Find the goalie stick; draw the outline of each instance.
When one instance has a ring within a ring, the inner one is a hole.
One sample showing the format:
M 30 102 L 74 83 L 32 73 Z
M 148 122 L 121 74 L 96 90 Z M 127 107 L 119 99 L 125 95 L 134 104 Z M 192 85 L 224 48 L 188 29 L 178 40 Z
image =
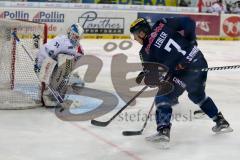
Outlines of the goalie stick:
M 130 136 L 141 135 L 147 124 L 148 120 L 150 117 L 152 110 L 154 106 L 154 100 L 152 104 L 152 105 L 148 113 L 147 117 L 141 130 L 137 131 L 124 131 L 121 133 L 125 136 Z
M 15 31 L 13 32 L 12 33 L 12 34 L 14 38 L 21 46 L 27 54 L 29 58 L 30 58 L 33 63 L 34 61 L 34 60 L 32 56 L 30 54 L 26 48 L 21 42 L 16 33 L 16 31 Z M 60 94 L 48 85 L 47 86 L 47 87 L 53 95 L 55 99 L 56 99 L 59 104 L 62 104 L 63 103 L 63 99 Z M 38 80 L 40 81 L 39 77 L 37 75 Z M 64 108 L 62 105 L 60 106 L 63 108 Z
M 124 109 L 128 107 L 130 103 L 134 101 L 138 96 L 148 88 L 148 86 L 144 86 L 141 90 L 142 91 L 140 91 L 130 100 L 114 115 L 109 120 L 104 122 L 95 120 L 91 120 L 91 124 L 97 126 L 105 127 L 106 126 L 121 113 Z

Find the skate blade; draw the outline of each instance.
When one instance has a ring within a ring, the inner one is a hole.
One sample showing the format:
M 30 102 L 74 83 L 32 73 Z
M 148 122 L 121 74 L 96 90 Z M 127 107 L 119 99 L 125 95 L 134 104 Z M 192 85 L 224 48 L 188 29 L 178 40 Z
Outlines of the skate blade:
M 212 131 L 215 132 L 217 134 L 222 134 L 226 133 L 233 132 L 233 129 L 230 127 L 226 128 L 224 128 L 218 131 Z
M 151 139 L 147 137 L 145 139 L 146 141 L 151 143 L 155 147 L 159 149 L 166 150 L 164 149 L 169 149 L 170 147 L 170 139 L 165 137 L 160 137 L 157 139 Z
M 162 141 L 157 144 L 157 148 L 162 150 L 166 150 L 170 148 L 170 142 L 168 141 Z

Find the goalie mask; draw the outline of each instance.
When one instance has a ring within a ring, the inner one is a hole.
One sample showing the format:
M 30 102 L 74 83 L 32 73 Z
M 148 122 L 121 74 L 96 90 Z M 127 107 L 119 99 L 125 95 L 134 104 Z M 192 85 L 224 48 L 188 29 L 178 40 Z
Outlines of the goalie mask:
M 67 33 L 68 37 L 70 41 L 73 45 L 73 46 L 77 46 L 78 45 L 82 35 L 83 35 L 84 31 L 80 24 L 78 23 L 74 23 L 76 24 L 71 25 L 68 30 Z

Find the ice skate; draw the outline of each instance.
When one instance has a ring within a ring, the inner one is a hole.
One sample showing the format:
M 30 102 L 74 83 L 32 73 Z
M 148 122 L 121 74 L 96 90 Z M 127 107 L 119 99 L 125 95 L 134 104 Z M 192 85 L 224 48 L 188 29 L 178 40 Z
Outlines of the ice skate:
M 228 122 L 226 121 L 221 112 L 220 111 L 214 120 L 215 123 L 216 121 L 216 125 L 212 128 L 212 131 L 219 134 L 224 133 L 232 132 L 233 130 L 230 126 Z
M 168 125 L 167 127 L 163 127 L 159 129 L 158 130 L 160 131 L 155 134 L 147 137 L 146 136 L 145 140 L 151 142 L 158 143 L 158 148 L 163 149 L 167 149 L 169 148 L 170 136 L 170 128 Z

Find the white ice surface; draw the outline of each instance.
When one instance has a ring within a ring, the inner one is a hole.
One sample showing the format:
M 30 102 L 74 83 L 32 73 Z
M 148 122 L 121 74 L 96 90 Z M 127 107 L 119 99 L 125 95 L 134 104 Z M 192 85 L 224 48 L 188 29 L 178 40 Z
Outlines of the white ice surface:
M 152 117 L 142 136 L 125 137 L 121 135 L 121 131 L 126 130 L 139 130 L 142 126 L 144 116 L 148 111 L 152 102 L 152 98 L 138 99 L 136 107 L 127 110 L 107 127 L 103 128 L 92 126 L 89 121 L 83 122 L 65 122 L 58 119 L 55 115 L 53 111 L 42 108 L 18 111 L 0 111 L 0 160 L 153 160 L 174 160 L 178 159 L 185 160 L 240 160 L 240 97 L 240 70 L 229 70 L 225 71 L 209 71 L 206 91 L 208 95 L 212 97 L 228 121 L 230 122 L 234 132 L 222 135 L 216 135 L 210 130 L 214 124 L 209 118 L 199 119 L 193 119 L 191 116 L 192 111 L 196 110 L 197 106 L 190 102 L 185 93 L 180 99 L 180 104 L 174 107 L 174 117 L 171 133 L 171 146 L 169 150 L 159 150 L 156 144 L 150 144 L 145 141 L 144 137 L 155 132 L 155 124 L 154 117 Z M 104 65 L 95 83 L 86 85 L 90 87 L 114 92 L 110 76 L 110 65 L 112 56 L 118 53 L 123 53 L 129 56 L 129 62 L 139 62 L 138 52 L 139 46 L 135 43 L 129 50 L 122 50 L 118 49 L 111 52 L 105 52 L 103 46 L 110 41 L 119 44 L 122 40 L 83 40 L 82 43 L 86 53 L 100 57 L 103 61 Z M 199 41 L 199 46 L 209 63 L 209 67 L 216 66 L 240 64 L 240 41 Z M 113 111 L 97 120 L 106 120 L 117 111 Z M 140 117 L 137 116 L 139 112 Z

